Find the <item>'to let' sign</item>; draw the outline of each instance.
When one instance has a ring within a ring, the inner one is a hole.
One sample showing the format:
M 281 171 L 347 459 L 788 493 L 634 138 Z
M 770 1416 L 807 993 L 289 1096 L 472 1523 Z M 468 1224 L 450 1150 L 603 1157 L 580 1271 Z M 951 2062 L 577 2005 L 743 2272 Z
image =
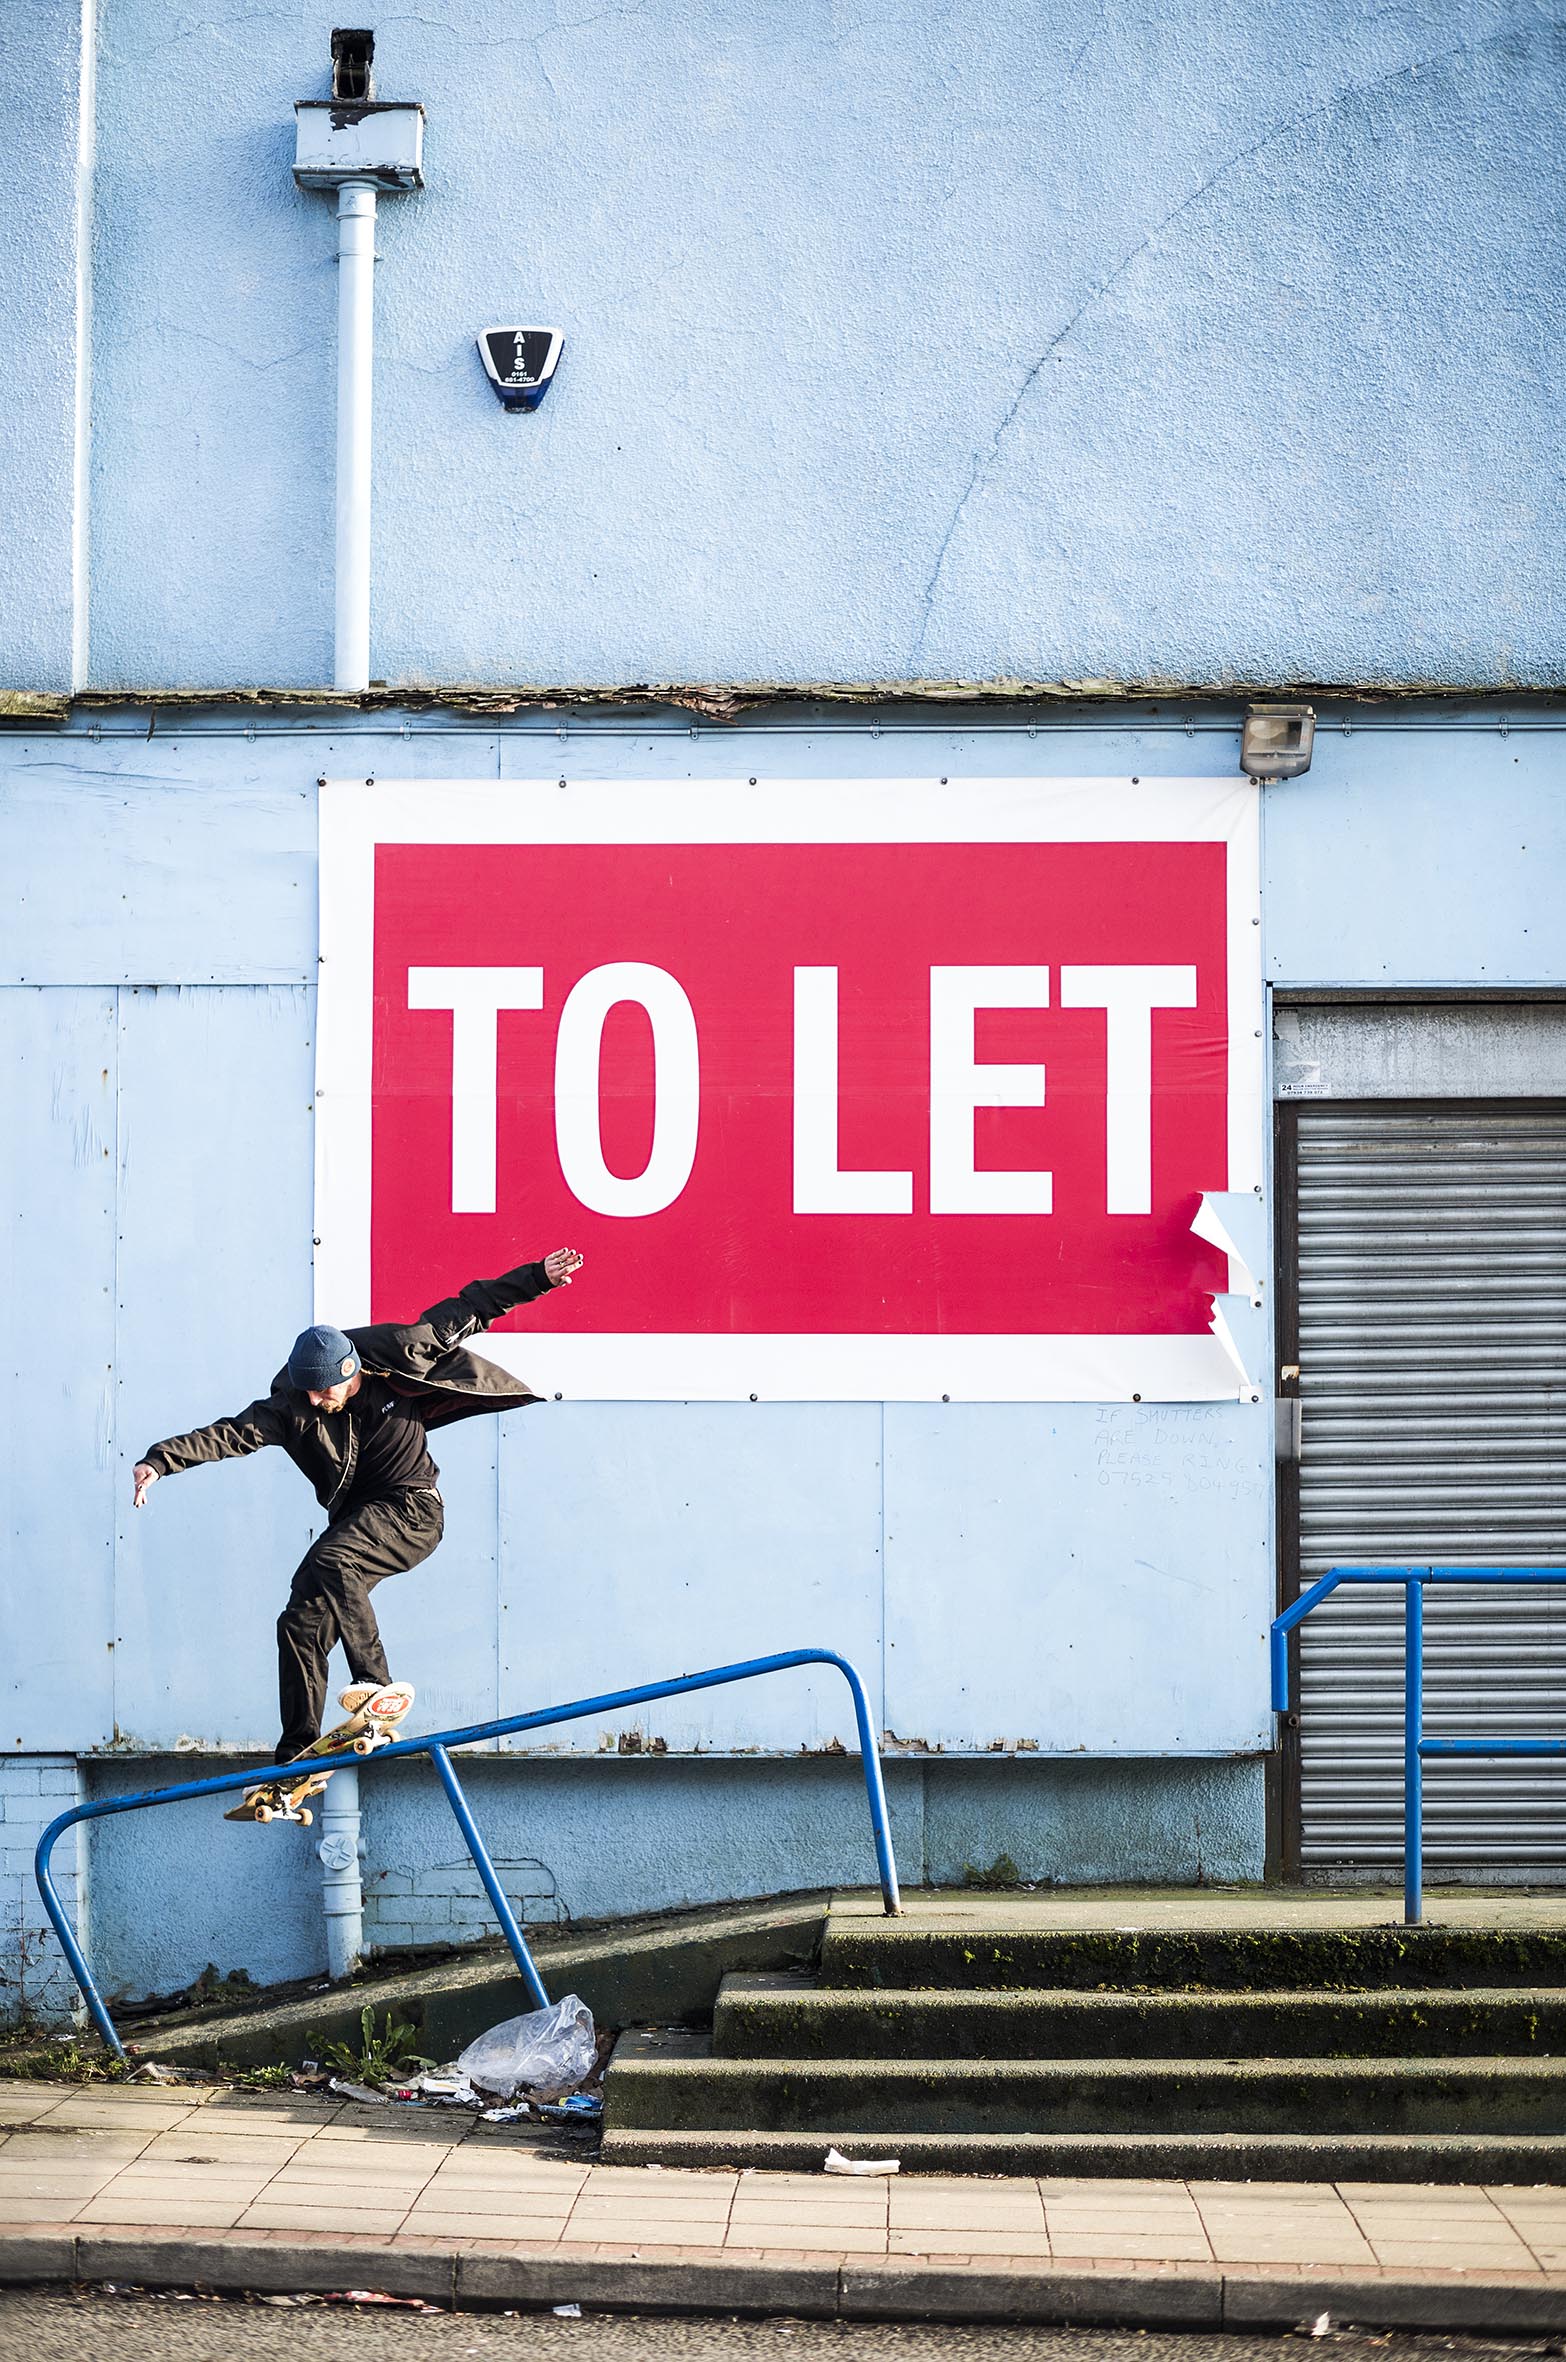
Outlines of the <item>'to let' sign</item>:
M 1261 1148 L 1254 789 L 1238 782 L 1088 782 L 776 789 L 723 789 L 329 788 L 323 792 L 322 1289 L 350 1317 L 400 1317 L 452 1286 L 567 1236 L 589 1250 L 589 1283 L 532 1309 L 505 1355 L 598 1395 L 1221 1396 L 1233 1379 L 1208 1327 L 1224 1261 L 1189 1230 L 1203 1191 L 1255 1186 Z

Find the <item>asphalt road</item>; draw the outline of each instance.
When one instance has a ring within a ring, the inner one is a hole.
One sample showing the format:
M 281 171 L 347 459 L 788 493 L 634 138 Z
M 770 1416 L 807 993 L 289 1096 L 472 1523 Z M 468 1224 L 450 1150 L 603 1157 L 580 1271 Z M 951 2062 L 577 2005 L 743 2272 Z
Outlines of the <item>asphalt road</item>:
M 616 2315 L 563 2319 L 549 2315 L 419 2314 L 391 2307 L 293 2306 L 253 2301 L 0 2290 L 0 2362 L 262 2362 L 761 2362 L 1000 2362 L 1303 2362 L 1306 2351 L 1318 2362 L 1502 2362 L 1562 2353 L 1560 2341 L 1500 2341 L 1332 2333 L 1317 2339 L 1190 2333 L 1086 2331 Z

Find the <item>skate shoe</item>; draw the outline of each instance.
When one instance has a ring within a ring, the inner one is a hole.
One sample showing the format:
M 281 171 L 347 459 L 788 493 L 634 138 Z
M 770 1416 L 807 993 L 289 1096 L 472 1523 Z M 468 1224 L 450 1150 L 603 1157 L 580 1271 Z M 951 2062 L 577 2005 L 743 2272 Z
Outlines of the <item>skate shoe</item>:
M 411 1709 L 416 1694 L 413 1684 L 396 1682 L 378 1683 L 361 1682 L 350 1685 L 340 1693 L 340 1705 L 348 1715 L 364 1714 L 369 1722 L 378 1727 L 391 1725 L 401 1721 Z

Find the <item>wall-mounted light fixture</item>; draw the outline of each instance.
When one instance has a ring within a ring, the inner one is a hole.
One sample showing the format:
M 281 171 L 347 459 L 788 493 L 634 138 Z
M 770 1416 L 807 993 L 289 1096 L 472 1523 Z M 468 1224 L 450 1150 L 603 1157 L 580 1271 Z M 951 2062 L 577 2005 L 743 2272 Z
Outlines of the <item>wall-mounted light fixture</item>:
M 1290 779 L 1306 773 L 1312 760 L 1315 725 L 1314 711 L 1308 704 L 1285 702 L 1255 702 L 1248 706 L 1242 729 L 1240 766 L 1245 775 L 1257 782 Z

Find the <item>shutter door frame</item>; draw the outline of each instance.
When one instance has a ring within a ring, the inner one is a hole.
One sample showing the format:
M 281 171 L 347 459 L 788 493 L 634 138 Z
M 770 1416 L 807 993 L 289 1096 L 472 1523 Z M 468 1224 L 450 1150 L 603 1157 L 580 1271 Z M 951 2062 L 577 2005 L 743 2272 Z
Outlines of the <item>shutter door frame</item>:
M 1281 1407 L 1298 1397 L 1298 1381 L 1285 1381 L 1282 1372 L 1301 1363 L 1300 1210 L 1300 1135 L 1302 1123 L 1321 1113 L 1342 1118 L 1457 1116 L 1470 1109 L 1474 1120 L 1549 1116 L 1566 1121 L 1566 1100 L 1554 1092 L 1519 1098 L 1414 1095 L 1375 1099 L 1326 1092 L 1319 1097 L 1280 1099 L 1274 1102 L 1274 1162 L 1276 1329 L 1275 1392 Z M 1290 1684 L 1295 1706 L 1281 1721 L 1276 1805 L 1268 1835 L 1271 1872 L 1294 1884 L 1306 1877 L 1340 1876 L 1364 1883 L 1393 1883 L 1398 1873 L 1382 1864 L 1343 1864 L 1339 1871 L 1304 1864 L 1301 1629 L 1289 1635 Z M 1301 1460 L 1297 1449 L 1278 1453 L 1275 1488 L 1279 1610 L 1293 1603 L 1305 1586 L 1302 1573 Z M 1531 1866 L 1534 1880 L 1551 1873 L 1543 1863 Z M 1280 1408 L 1280 1426 L 1299 1415 Z M 1375 1554 L 1367 1549 L 1363 1559 L 1373 1564 Z

